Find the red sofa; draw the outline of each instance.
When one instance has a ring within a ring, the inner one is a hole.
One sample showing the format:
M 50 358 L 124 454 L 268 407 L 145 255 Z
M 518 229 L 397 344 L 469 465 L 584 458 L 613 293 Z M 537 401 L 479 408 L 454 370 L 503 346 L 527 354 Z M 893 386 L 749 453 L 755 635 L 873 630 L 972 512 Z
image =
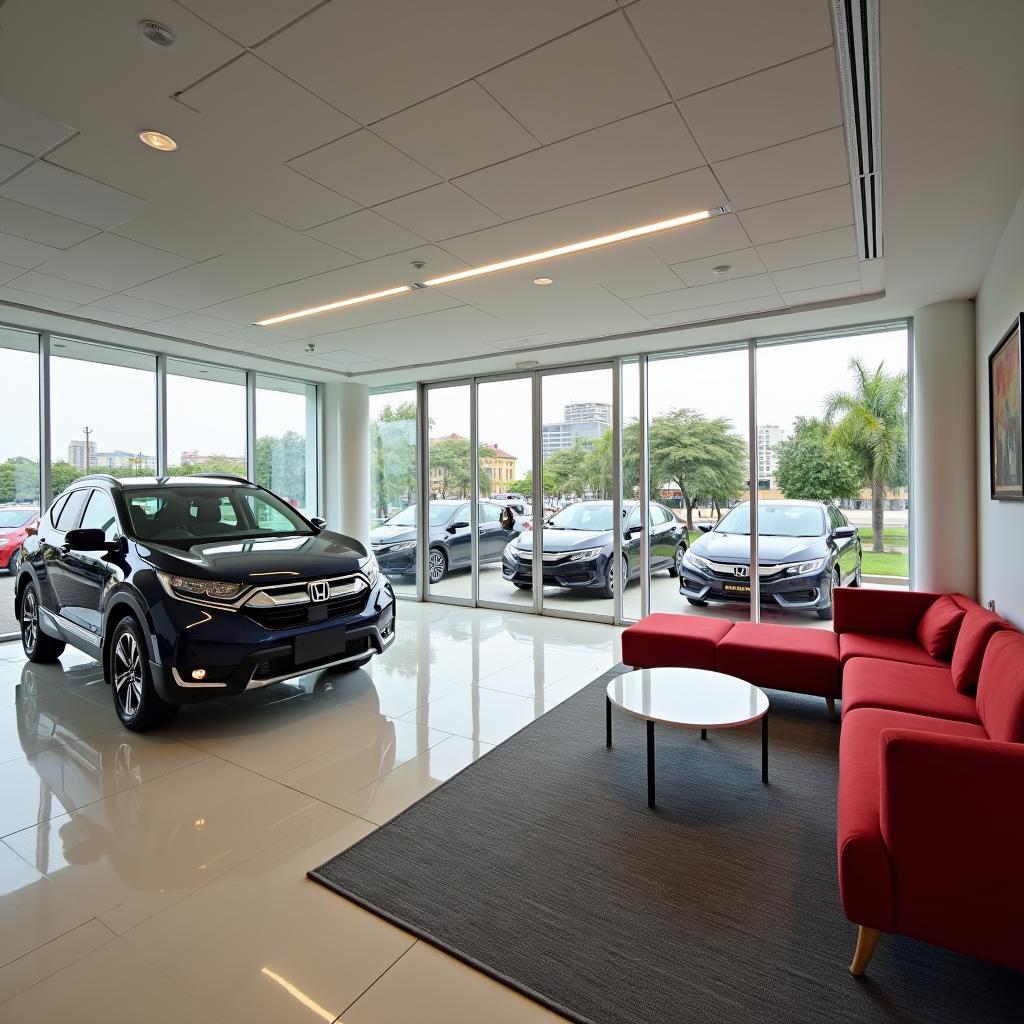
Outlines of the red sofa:
M 851 972 L 862 975 L 882 932 L 895 932 L 1024 971 L 1024 730 L 1024 634 L 962 595 L 841 588 L 835 592 L 833 633 L 799 627 L 727 622 L 679 615 L 653 615 L 623 632 L 623 662 L 634 667 L 677 665 L 717 669 L 763 686 L 824 696 L 834 714 L 834 697 L 842 697 L 838 833 L 840 895 L 845 915 L 860 928 Z

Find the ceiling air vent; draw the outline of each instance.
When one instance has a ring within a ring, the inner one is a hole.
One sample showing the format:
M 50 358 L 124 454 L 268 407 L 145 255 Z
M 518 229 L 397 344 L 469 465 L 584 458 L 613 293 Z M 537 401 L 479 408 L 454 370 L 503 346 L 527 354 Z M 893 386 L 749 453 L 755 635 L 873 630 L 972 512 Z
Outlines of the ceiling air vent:
M 860 258 L 865 261 L 883 256 L 879 91 L 879 19 L 878 0 L 832 0 L 832 11 L 839 58 L 845 121 Z

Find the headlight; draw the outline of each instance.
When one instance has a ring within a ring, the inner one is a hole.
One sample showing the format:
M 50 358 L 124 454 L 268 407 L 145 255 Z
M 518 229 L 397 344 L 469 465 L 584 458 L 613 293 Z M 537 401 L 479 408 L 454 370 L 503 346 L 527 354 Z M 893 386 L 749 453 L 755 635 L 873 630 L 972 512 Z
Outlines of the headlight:
M 683 561 L 690 566 L 705 571 L 711 571 L 709 563 L 705 560 L 688 549 L 684 553 Z
M 411 541 L 401 542 L 391 545 L 389 551 L 394 552 L 408 550 L 415 548 L 417 543 L 414 539 Z
M 594 559 L 600 556 L 603 551 L 603 547 L 594 547 L 596 548 L 587 549 L 573 552 L 570 557 L 569 561 L 580 561 Z
M 170 597 L 182 600 L 209 600 L 221 602 L 230 602 L 245 590 L 245 584 L 190 579 L 158 571 L 157 575 L 164 590 Z
M 366 578 L 371 589 L 377 581 L 379 574 L 379 567 L 376 559 L 374 555 L 370 554 L 367 558 L 359 563 L 359 569 Z
M 793 563 L 786 566 L 786 573 L 792 575 L 797 575 L 815 572 L 821 569 L 825 561 L 824 557 L 819 559 L 811 560 L 799 563 Z

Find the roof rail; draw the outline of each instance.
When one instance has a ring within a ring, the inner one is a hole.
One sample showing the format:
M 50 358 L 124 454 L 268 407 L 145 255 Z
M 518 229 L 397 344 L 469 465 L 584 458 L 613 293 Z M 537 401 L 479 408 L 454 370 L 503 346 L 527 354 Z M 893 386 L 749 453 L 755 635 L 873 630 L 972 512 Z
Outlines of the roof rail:
M 84 481 L 95 480 L 102 480 L 113 483 L 119 486 L 121 485 L 121 479 L 110 474 L 104 473 L 90 473 L 76 479 L 74 483 L 80 483 Z
M 253 485 L 253 481 L 241 476 L 224 473 L 214 473 L 190 473 L 189 476 L 199 478 L 222 479 L 246 484 Z

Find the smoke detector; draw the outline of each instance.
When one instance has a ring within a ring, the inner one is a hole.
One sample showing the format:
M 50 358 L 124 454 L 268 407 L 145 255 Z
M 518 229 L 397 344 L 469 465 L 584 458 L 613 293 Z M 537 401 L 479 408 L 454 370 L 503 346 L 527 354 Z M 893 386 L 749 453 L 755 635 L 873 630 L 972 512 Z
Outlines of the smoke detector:
M 732 270 L 732 265 L 722 264 L 711 268 L 711 273 L 718 275 L 726 274 Z
M 171 29 L 159 22 L 149 19 L 144 19 L 138 23 L 138 29 L 141 35 L 151 44 L 162 47 L 171 47 L 175 41 L 175 35 Z

